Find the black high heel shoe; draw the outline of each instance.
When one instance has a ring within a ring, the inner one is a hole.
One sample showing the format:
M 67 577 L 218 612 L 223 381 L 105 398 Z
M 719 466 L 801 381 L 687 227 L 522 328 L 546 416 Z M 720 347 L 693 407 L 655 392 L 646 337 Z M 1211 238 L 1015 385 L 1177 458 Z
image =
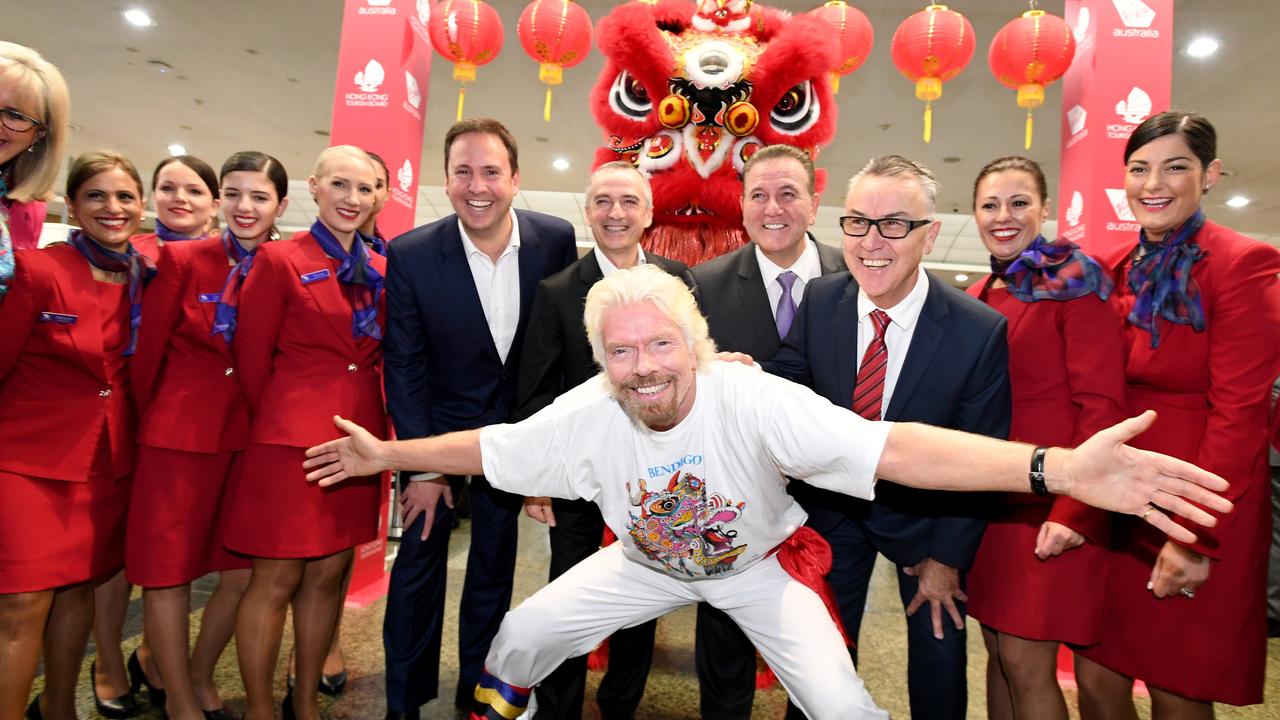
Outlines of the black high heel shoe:
M 344 690 L 348 680 L 348 672 L 344 669 L 338 673 L 331 675 L 323 674 L 321 675 L 318 688 L 320 692 L 331 697 L 338 697 Z
M 293 692 L 291 688 L 287 693 L 282 703 L 282 720 L 298 720 L 293 705 Z
M 151 707 L 159 709 L 163 714 L 166 702 L 166 693 L 164 689 L 155 687 L 149 680 L 139 660 L 136 648 L 128 659 L 127 668 L 130 680 L 132 693 L 137 693 L 142 688 L 146 689 Z
M 27 708 L 25 715 L 25 720 L 43 720 L 43 717 L 40 708 L 39 700 L 40 696 L 36 695 Z
M 222 707 L 215 710 L 202 710 L 205 720 L 241 720 L 240 716 L 237 715 L 225 707 Z
M 130 691 L 116 698 L 103 700 L 98 696 L 94 678 L 96 674 L 96 659 L 91 665 L 90 681 L 94 699 L 95 709 L 100 716 L 114 720 L 121 720 L 138 715 L 139 709 L 133 693 L 137 687 L 131 687 Z

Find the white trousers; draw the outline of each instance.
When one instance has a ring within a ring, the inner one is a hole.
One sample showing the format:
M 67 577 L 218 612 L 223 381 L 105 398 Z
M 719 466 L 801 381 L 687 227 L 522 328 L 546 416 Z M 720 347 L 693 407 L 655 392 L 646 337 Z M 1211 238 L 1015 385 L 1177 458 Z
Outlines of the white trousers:
M 680 581 L 625 558 L 620 542 L 601 549 L 507 613 L 487 655 L 485 671 L 503 682 L 522 687 L 533 687 L 568 658 L 588 653 L 618 629 L 636 625 L 702 600 L 726 612 L 744 631 L 800 709 L 812 720 L 857 720 L 888 719 L 888 714 L 876 706 L 857 674 L 841 637 L 819 595 L 787 574 L 772 555 L 739 574 L 697 581 Z

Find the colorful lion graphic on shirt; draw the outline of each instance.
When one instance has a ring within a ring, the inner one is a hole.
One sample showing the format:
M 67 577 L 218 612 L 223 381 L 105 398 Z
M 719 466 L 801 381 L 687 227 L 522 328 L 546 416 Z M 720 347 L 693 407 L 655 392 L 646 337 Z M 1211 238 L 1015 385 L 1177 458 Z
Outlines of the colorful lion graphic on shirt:
M 682 573 L 689 577 L 694 577 L 693 567 L 701 567 L 705 575 L 711 576 L 730 570 L 734 561 L 747 549 L 747 544 L 733 546 L 737 532 L 725 527 L 740 518 L 745 502 L 733 503 L 717 493 L 707 497 L 705 482 L 692 474 L 676 472 L 664 489 L 650 491 L 642 478 L 637 492 L 627 485 L 632 506 L 639 508 L 639 514 L 631 512 L 628 532 L 636 547 L 651 561 L 661 563 L 666 571 L 672 574 Z
M 809 14 L 795 15 L 747 0 L 639 0 L 620 5 L 598 22 L 597 41 L 606 61 L 591 94 L 592 111 L 604 135 L 604 146 L 596 150 L 596 165 L 615 160 L 628 160 L 650 176 L 654 198 L 654 221 L 643 240 L 646 249 L 691 265 L 735 249 L 747 241 L 741 225 L 742 166 L 753 152 L 764 145 L 783 143 L 803 148 L 813 156 L 835 136 L 837 109 L 826 74 L 838 63 L 837 44 L 823 41 L 832 31 L 819 19 Z M 819 169 L 818 190 L 825 184 L 825 174 Z

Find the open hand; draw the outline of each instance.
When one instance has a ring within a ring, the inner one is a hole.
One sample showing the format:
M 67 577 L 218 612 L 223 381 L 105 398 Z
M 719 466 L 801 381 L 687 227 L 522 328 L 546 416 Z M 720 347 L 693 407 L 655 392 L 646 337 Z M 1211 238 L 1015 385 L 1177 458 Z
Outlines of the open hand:
M 917 565 L 901 568 L 905 574 L 918 578 L 918 590 L 906 609 L 906 615 L 911 616 L 927 601 L 930 605 L 934 635 L 937 640 L 944 639 L 942 613 L 945 608 L 957 630 L 964 629 L 964 620 L 955 601 L 967 602 L 967 595 L 960 589 L 959 570 L 928 557 Z
M 334 422 L 337 428 L 349 436 L 327 442 L 307 449 L 305 454 L 308 459 L 303 463 L 303 468 L 311 471 L 305 477 L 310 482 L 319 482 L 319 486 L 330 486 L 348 478 L 374 475 L 390 468 L 384 464 L 383 442 L 355 423 L 335 415 Z

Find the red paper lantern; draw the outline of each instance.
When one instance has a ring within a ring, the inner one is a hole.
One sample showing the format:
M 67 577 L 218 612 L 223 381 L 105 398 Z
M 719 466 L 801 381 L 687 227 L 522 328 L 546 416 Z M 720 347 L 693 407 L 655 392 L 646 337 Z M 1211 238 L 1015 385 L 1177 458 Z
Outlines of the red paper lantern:
M 435 51 L 454 65 L 453 78 L 461 83 L 458 102 L 457 119 L 462 120 L 465 95 L 465 83 L 476 80 L 476 67 L 489 63 L 498 56 L 504 41 L 504 33 L 499 15 L 491 6 L 481 0 L 444 0 L 432 9 L 428 23 L 429 36 Z
M 1060 78 L 1067 71 L 1074 57 L 1075 43 L 1072 31 L 1063 18 L 1037 10 L 1031 10 L 1006 24 L 994 37 L 989 49 L 988 61 L 993 75 L 1006 87 L 1017 90 L 1017 105 L 1027 110 L 1025 148 L 1030 149 L 1033 131 L 1032 111 L 1044 103 L 1044 87 Z
M 544 107 L 544 120 L 550 122 L 552 86 L 561 84 L 563 68 L 573 67 L 583 61 L 590 52 L 592 39 L 592 21 L 585 9 L 569 0 L 534 0 L 525 8 L 518 23 L 517 32 L 524 50 L 531 58 L 540 63 L 539 79 L 548 85 Z
M 974 29 L 964 16 L 944 5 L 933 4 L 909 17 L 896 29 L 891 45 L 891 54 L 894 64 L 902 74 L 916 83 L 916 98 L 926 102 L 923 140 L 930 142 L 932 121 L 931 103 L 941 97 L 943 83 L 955 77 L 966 67 L 975 50 Z
M 850 74 L 861 66 L 869 55 L 874 43 L 874 33 L 872 25 L 866 15 L 856 8 L 848 5 L 844 0 L 831 0 L 810 13 L 830 25 L 835 34 L 840 52 L 840 61 L 832 71 L 831 81 L 833 93 L 838 93 L 840 76 Z

